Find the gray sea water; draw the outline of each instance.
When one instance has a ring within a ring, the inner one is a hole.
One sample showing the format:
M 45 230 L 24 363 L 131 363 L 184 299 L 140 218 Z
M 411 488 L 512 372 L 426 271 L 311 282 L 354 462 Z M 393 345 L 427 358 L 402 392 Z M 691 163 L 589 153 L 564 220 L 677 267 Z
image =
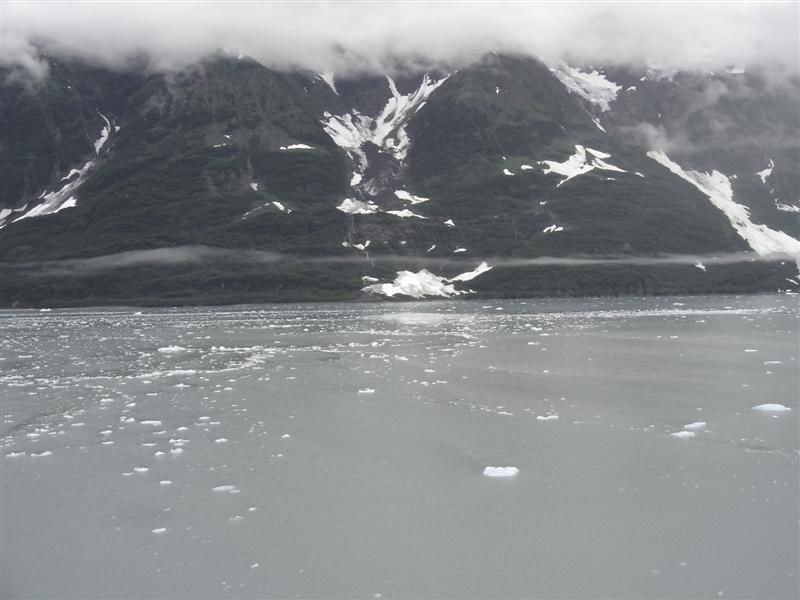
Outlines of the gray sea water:
M 173 309 L 2 311 L 2 449 L 1 505 L 2 594 L 4 598 L 452 597 L 681 598 L 798 598 L 798 388 L 798 297 L 772 296 L 300 305 Z M 516 466 L 513 477 L 486 477 L 486 466 Z M 792 411 L 766 412 L 752 409 L 761 404 L 782 404 Z

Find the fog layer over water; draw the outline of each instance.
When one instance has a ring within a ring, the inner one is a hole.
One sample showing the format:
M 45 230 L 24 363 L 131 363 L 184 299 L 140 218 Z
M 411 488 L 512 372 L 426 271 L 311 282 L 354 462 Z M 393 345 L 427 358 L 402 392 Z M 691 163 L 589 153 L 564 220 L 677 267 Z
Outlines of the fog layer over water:
M 774 296 L 299 305 L 182 309 L 121 309 L 2 312 L 2 489 L 2 597 L 705 597 L 790 598 L 798 596 L 798 318 L 796 297 Z M 752 410 L 767 403 L 792 409 Z

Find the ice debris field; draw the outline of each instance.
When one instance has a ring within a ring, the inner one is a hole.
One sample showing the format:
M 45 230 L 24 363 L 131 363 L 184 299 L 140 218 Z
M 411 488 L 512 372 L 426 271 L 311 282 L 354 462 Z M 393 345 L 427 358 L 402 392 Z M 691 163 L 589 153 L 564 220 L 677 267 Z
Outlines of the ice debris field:
M 395 593 L 418 596 L 424 589 L 386 579 L 369 589 L 358 587 L 363 569 L 381 573 L 380 541 L 391 537 L 417 569 L 440 555 L 426 532 L 456 547 L 501 543 L 516 548 L 475 590 L 520 595 L 511 574 L 523 572 L 524 557 L 557 543 L 576 552 L 584 542 L 558 525 L 578 518 L 589 531 L 617 523 L 606 549 L 623 556 L 626 574 L 638 573 L 631 595 L 688 593 L 679 574 L 691 572 L 710 587 L 755 594 L 745 573 L 754 565 L 770 580 L 775 597 L 796 583 L 797 471 L 797 311 L 793 297 L 778 296 L 514 301 L 442 301 L 403 304 L 250 306 L 225 308 L 4 311 L 2 349 L 2 540 L 8 580 L 28 595 L 132 595 L 155 598 L 177 580 L 189 594 L 270 596 Z M 564 567 L 553 561 L 533 586 L 552 596 Z M 765 540 L 746 528 L 717 530 L 714 522 L 735 517 L 764 531 Z M 446 280 L 408 276 L 385 286 L 450 285 Z M 628 555 L 628 541 L 641 534 L 654 540 L 648 552 Z M 719 543 L 738 548 L 726 557 L 725 568 L 708 558 Z M 106 565 L 96 579 L 81 576 L 81 560 Z M 462 564 L 455 562 L 451 587 L 464 595 Z M 601 563 L 597 577 L 621 576 L 619 564 Z M 333 560 L 327 549 L 348 545 L 334 560 L 336 576 L 321 567 Z M 485 545 L 469 550 L 491 564 Z M 681 543 L 682 530 L 696 536 L 689 546 Z M 123 574 L 146 573 L 148 584 Z M 659 517 L 639 521 L 642 509 Z M 466 514 L 463 530 L 451 519 Z

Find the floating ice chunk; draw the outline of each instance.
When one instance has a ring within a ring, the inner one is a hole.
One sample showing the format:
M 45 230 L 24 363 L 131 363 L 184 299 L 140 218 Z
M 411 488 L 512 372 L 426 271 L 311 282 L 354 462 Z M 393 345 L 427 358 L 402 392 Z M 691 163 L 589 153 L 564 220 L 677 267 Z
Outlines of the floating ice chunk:
M 499 87 L 495 87 L 495 91 L 496 95 L 499 95 L 500 93 L 500 89 Z
M 444 221 L 444 224 L 449 227 L 455 227 L 455 225 L 452 219 L 447 219 L 449 220 Z
M 461 253 L 466 252 L 467 249 L 462 247 L 461 247 L 454 249 L 453 253 Z
M 251 182 L 249 185 L 252 190 L 254 191 L 258 191 L 259 184 L 256 182 Z
M 282 203 L 277 201 L 273 201 L 272 204 L 274 206 L 278 209 L 283 212 L 292 212 L 286 208 Z
M 170 453 L 174 455 L 178 455 L 184 452 L 183 448 L 179 447 L 175 448 L 170 449 Z
M 350 182 L 350 186 L 353 187 L 357 186 L 362 180 L 362 174 L 354 172 L 351 178 Z
M 509 170 L 510 169 L 504 168 L 503 170 L 503 174 L 507 176 L 514 176 L 514 173 Z
M 737 234 L 745 240 L 755 252 L 761 256 L 780 255 L 791 255 L 800 263 L 800 242 L 783 232 L 771 229 L 765 225 L 753 223 L 750 219 L 749 208 L 733 201 L 733 191 L 728 177 L 716 170 L 709 174 L 696 171 L 685 171 L 676 163 L 669 159 L 665 153 L 660 151 L 651 151 L 646 154 L 651 158 L 675 174 L 693 185 L 710 199 L 711 203 L 725 214 Z
M 532 170 L 534 167 L 530 165 L 526 164 L 524 164 L 520 166 L 521 170 Z
M 726 68 L 726 72 L 727 74 L 736 75 L 741 75 L 745 73 L 746 69 L 742 66 L 732 66 L 734 67 L 730 67 Z
M 215 443 L 224 443 L 228 442 L 228 439 L 226 438 L 219 438 L 214 440 Z
M 371 202 L 365 202 L 349 198 L 345 198 L 336 209 L 348 214 L 373 214 L 378 212 L 378 206 Z
M 375 390 L 371 388 L 366 388 L 362 389 L 359 389 L 358 392 L 360 394 L 374 394 L 375 392 Z
M 781 404 L 773 403 L 766 403 L 768 404 L 763 404 L 752 407 L 751 410 L 762 412 L 777 413 L 790 412 L 792 409 Z
M 540 421 L 550 421 L 559 420 L 559 416 L 555 414 L 550 414 L 548 415 L 538 415 L 537 414 L 536 419 Z
M 592 122 L 594 123 L 597 128 L 605 133 L 607 133 L 607 132 L 603 126 L 599 121 L 597 118 L 592 118 Z
M 213 492 L 229 493 L 234 494 L 239 493 L 240 491 L 237 486 L 233 485 L 221 485 L 213 488 L 212 489 Z
M 417 214 L 407 209 L 403 209 L 401 210 L 392 210 L 386 211 L 387 214 L 391 214 L 403 218 L 407 218 L 412 217 L 422 219 L 427 219 L 427 217 Z
M 702 262 L 698 261 L 693 265 L 697 268 L 703 271 L 706 271 L 706 267 Z
M 559 232 L 564 230 L 564 227 L 553 224 L 553 225 L 549 226 L 544 229 L 543 228 L 543 233 L 546 233 Z
M 703 421 L 694 422 L 684 425 L 683 429 L 686 430 L 695 431 L 702 430 L 706 429 L 707 423 Z
M 149 468 L 145 467 L 136 467 L 132 470 L 137 473 L 147 473 L 149 470 Z
M 140 424 L 144 425 L 160 427 L 163 423 L 159 420 L 142 420 L 144 421 L 140 421 Z
M 584 72 L 579 69 L 571 67 L 564 63 L 559 63 L 550 67 L 550 71 L 562 82 L 569 92 L 577 95 L 600 107 L 602 111 L 608 111 L 610 107 L 610 102 L 616 99 L 620 86 L 610 81 L 601 73 L 595 70 L 589 73 Z
M 678 438 L 685 439 L 692 438 L 696 436 L 696 434 L 692 431 L 682 430 L 684 431 L 681 431 L 670 433 L 670 436 Z
M 411 202 L 413 204 L 417 204 L 429 201 L 430 199 L 426 197 L 421 197 L 413 195 L 408 192 L 404 190 L 396 190 L 394 193 L 397 198 Z
M 155 534 L 160 534 L 165 533 L 167 529 L 163 527 L 159 528 L 156 528 L 152 530 L 152 533 Z
M 22 456 L 26 456 L 26 452 L 11 452 L 5 455 L 5 457 L 9 458 L 13 458 Z
M 299 150 L 313 150 L 314 147 L 305 144 L 294 144 L 287 146 L 280 146 L 280 150 L 284 151 Z
M 158 352 L 164 354 L 175 354 L 185 352 L 188 350 L 184 347 L 178 346 L 168 346 L 164 347 L 158 348 Z
M 48 457 L 53 455 L 52 451 L 47 450 L 47 451 L 42 452 L 37 454 L 35 453 L 31 453 L 30 456 L 33 457 Z
M 519 468 L 511 466 L 497 467 L 491 466 L 487 466 L 483 471 L 483 475 L 489 477 L 509 477 L 516 476 L 519 472 Z
M 426 250 L 426 253 L 428 253 L 435 249 L 436 248 L 436 244 L 434 244 Z

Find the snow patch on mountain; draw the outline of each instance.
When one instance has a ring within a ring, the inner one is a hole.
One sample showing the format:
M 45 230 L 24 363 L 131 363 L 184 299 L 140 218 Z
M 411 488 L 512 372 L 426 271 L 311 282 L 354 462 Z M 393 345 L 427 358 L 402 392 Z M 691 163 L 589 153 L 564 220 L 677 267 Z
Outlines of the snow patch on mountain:
M 427 217 L 417 214 L 407 209 L 403 209 L 401 210 L 391 210 L 385 211 L 387 214 L 391 214 L 403 218 L 412 218 L 427 219 Z
M 448 77 L 435 81 L 425 74 L 419 87 L 412 93 L 405 95 L 399 92 L 393 79 L 387 75 L 387 81 L 391 96 L 379 115 L 373 117 L 362 115 L 355 109 L 345 115 L 333 115 L 326 111 L 321 122 L 325 131 L 338 146 L 344 149 L 357 165 L 359 174 L 363 174 L 367 166 L 366 154 L 363 148 L 368 142 L 393 155 L 399 161 L 405 160 L 410 142 L 405 127 L 410 118 L 423 107 L 432 92 L 440 86 Z
M 571 67 L 564 63 L 558 63 L 549 67 L 554 76 L 559 79 L 569 92 L 576 94 L 601 108 L 602 111 L 608 111 L 610 107 L 610 102 L 616 99 L 621 86 L 609 80 L 601 73 L 596 70 L 589 72 L 584 72 L 577 68 Z
M 365 202 L 346 197 L 337 207 L 338 210 L 348 214 L 373 214 L 378 212 L 378 206 L 371 202 Z
M 471 271 L 466 272 L 449 279 L 432 273 L 424 268 L 418 272 L 404 271 L 398 271 L 395 279 L 390 283 L 377 283 L 366 286 L 361 290 L 374 294 L 387 296 L 391 298 L 397 295 L 405 295 L 413 298 L 436 297 L 452 297 L 470 293 L 464 290 L 457 290 L 452 283 L 469 281 L 492 269 L 485 261 Z
M 761 171 L 754 173 L 761 179 L 762 183 L 766 184 L 767 178 L 771 176 L 774 168 L 774 162 L 772 159 L 768 159 L 768 167 Z
M 647 155 L 672 172 L 693 185 L 704 194 L 708 196 L 713 205 L 724 213 L 739 236 L 743 238 L 759 256 L 791 255 L 800 263 L 800 242 L 783 232 L 774 230 L 764 225 L 753 223 L 750 219 L 749 208 L 734 201 L 732 187 L 728 177 L 716 170 L 709 174 L 691 170 L 687 171 L 674 162 L 662 151 L 649 151 Z
M 96 158 L 88 160 L 80 169 L 71 169 L 67 175 L 60 179 L 67 182 L 59 189 L 48 193 L 44 192 L 37 198 L 42 202 L 29 203 L 19 209 L 5 209 L 0 212 L 0 229 L 8 224 L 13 216 L 22 213 L 13 220 L 17 221 L 27 218 L 42 216 L 55 213 L 67 208 L 76 207 L 77 199 L 74 194 L 75 190 L 84 183 L 89 172 L 96 162 Z M 101 129 L 98 138 L 93 144 L 96 157 L 109 140 L 112 124 L 106 116 L 98 112 L 105 124 Z
M 339 93 L 335 86 L 334 74 L 329 72 L 324 73 L 318 73 L 317 77 L 328 85 L 333 92 L 337 95 L 339 95 Z
M 549 161 L 551 160 L 539 161 L 539 165 L 544 165 L 543 174 L 555 173 L 565 177 L 556 185 L 559 187 L 567 181 L 573 178 L 587 173 L 595 169 L 620 172 L 625 173 L 626 171 L 603 160 L 612 156 L 610 154 L 582 146 L 583 145 L 575 145 L 576 152 L 563 162 Z
M 394 193 L 397 198 L 410 202 L 412 204 L 417 204 L 429 201 L 430 199 L 426 197 L 421 197 L 413 195 L 408 192 L 404 190 L 396 190 Z

